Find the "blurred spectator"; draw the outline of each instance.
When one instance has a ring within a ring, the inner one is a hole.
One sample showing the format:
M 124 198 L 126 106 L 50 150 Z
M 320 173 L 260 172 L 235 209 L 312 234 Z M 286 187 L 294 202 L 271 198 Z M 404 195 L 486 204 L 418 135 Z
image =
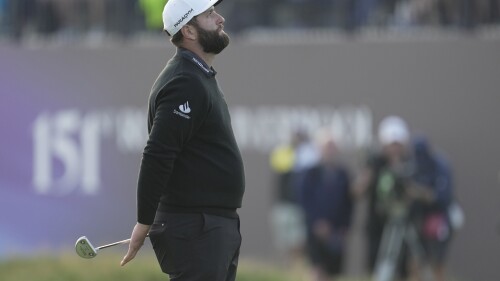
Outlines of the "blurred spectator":
M 404 0 L 354 0 L 355 10 L 356 27 L 360 27 L 373 25 L 378 26 L 388 26 L 390 22 L 390 19 L 395 12 L 397 4 Z
M 294 132 L 293 138 L 293 142 L 295 145 L 295 155 L 294 172 L 298 177 L 302 176 L 304 171 L 310 168 L 318 163 L 320 159 L 320 153 L 317 147 L 307 131 L 303 128 L 297 128 Z
M 95 41 L 102 40 L 105 34 L 106 26 L 108 19 L 107 19 L 109 15 L 107 14 L 106 5 L 107 0 L 73 0 L 75 1 L 71 8 L 73 12 L 73 27 L 68 27 L 70 32 L 75 32 L 76 34 L 87 35 L 91 39 Z
M 221 6 L 216 9 L 223 14 L 226 21 L 232 23 L 224 27 L 231 33 L 238 33 L 242 31 L 250 26 L 252 22 L 258 24 L 259 20 L 255 16 L 253 3 L 257 1 L 254 0 L 242 0 L 237 2 L 235 1 L 225 1 L 223 5 L 218 5 Z
M 411 158 L 411 150 L 409 144 L 410 133 L 405 121 L 399 117 L 395 116 L 388 116 L 381 121 L 378 132 L 379 142 L 381 146 L 381 151 L 378 151 L 369 156 L 364 169 L 358 177 L 355 187 L 355 192 L 358 197 L 367 195 L 369 200 L 368 213 L 366 218 L 367 222 L 366 231 L 367 237 L 367 264 L 370 273 L 374 273 L 375 268 L 379 254 L 382 237 L 384 229 L 389 219 L 394 203 L 398 203 L 400 190 L 404 188 L 402 179 L 408 177 L 412 165 Z M 406 247 L 403 247 L 397 266 L 398 272 L 402 277 L 406 277 L 408 273 L 406 265 L 407 261 Z M 396 192 L 396 197 L 392 196 Z
M 96 25 L 98 24 L 96 23 L 92 23 L 93 19 L 91 19 L 91 1 L 85 0 L 74 0 L 73 8 L 76 12 L 75 15 L 75 25 L 76 29 L 80 32 L 88 32 L 91 24 Z
M 138 10 L 137 0 L 105 0 L 105 9 L 106 19 L 105 23 L 106 29 L 109 33 L 116 35 L 122 39 L 127 39 L 137 31 L 140 17 L 138 15 L 139 8 Z
M 145 19 L 146 26 L 148 30 L 157 31 L 163 30 L 163 25 L 162 12 L 164 7 L 167 0 L 139 0 L 140 7 L 144 15 Z
M 7 0 L 0 0 L 0 37 L 5 31 L 5 27 L 7 24 L 6 20 L 7 10 Z
M 349 174 L 347 168 L 342 165 L 336 145 L 332 137 L 328 134 L 323 134 L 320 138 L 318 143 L 321 151 L 321 161 L 312 167 L 307 169 L 298 186 L 300 202 L 304 210 L 307 233 L 307 252 L 313 268 L 313 280 L 329 280 L 333 276 L 339 275 L 343 268 L 347 236 L 351 221 L 352 203 Z
M 455 1 L 445 0 L 410 0 L 399 2 L 394 13 L 394 23 L 399 26 L 424 26 L 437 25 L 446 26 L 450 25 L 454 22 L 457 22 L 456 17 L 457 6 L 455 5 Z
M 352 12 L 353 14 L 352 23 L 355 28 L 361 27 L 371 23 L 371 19 L 376 9 L 378 4 L 378 0 L 355 0 L 349 2 L 352 3 Z
M 480 20 L 477 20 L 482 24 L 498 24 L 500 21 L 500 8 L 499 10 L 500 6 L 499 0 L 479 0 L 475 1 L 476 5 L 475 9 L 476 13 L 476 17 Z
M 277 147 L 273 150 L 270 156 L 270 165 L 274 174 L 275 181 L 274 186 L 273 205 L 271 213 L 271 228 L 273 233 L 274 243 L 280 254 L 284 255 L 285 263 L 293 266 L 300 258 L 302 254 L 305 237 L 305 232 L 303 224 L 303 213 L 297 203 L 297 198 L 293 183 L 296 169 L 297 161 L 296 149 L 303 140 L 300 132 L 293 132 L 290 143 L 284 144 Z
M 21 40 L 25 32 L 29 29 L 33 29 L 35 13 L 36 13 L 36 4 L 35 0 L 7 0 L 6 6 L 7 8 L 7 19 L 9 28 L 9 32 L 10 38 L 17 42 Z
M 58 9 L 54 1 L 50 0 L 39 0 L 37 5 L 36 14 L 35 21 L 36 19 L 36 31 L 41 35 L 47 37 L 51 36 L 59 30 L 61 25 L 61 20 Z
M 331 1 L 329 0 L 290 0 L 288 5 L 295 5 L 294 9 L 295 15 L 297 22 L 296 24 L 301 27 L 331 27 L 338 24 L 340 15 L 344 15 L 346 13 L 342 13 L 344 1 L 342 0 Z
M 458 25 L 465 29 L 472 30 L 479 25 L 485 25 L 500 24 L 500 0 L 458 0 L 453 7 L 455 8 L 458 15 Z
M 242 0 L 238 1 L 233 1 L 226 3 L 217 9 L 224 9 L 223 12 L 227 21 L 231 23 L 230 27 L 232 32 L 238 33 L 247 29 L 256 28 L 282 28 L 288 26 L 290 27 L 294 25 L 293 20 L 293 5 L 287 2 L 291 0 L 275 0 L 271 1 L 265 0 Z
M 419 227 L 419 231 L 425 252 L 425 258 L 426 262 L 430 263 L 434 273 L 434 280 L 439 281 L 445 281 L 445 261 L 452 235 L 452 229 L 448 212 L 453 200 L 453 184 L 451 170 L 449 163 L 442 155 L 434 151 L 428 141 L 423 137 L 419 137 L 414 140 L 413 145 L 415 164 L 415 170 L 413 178 L 416 185 L 411 189 L 413 197 L 416 201 L 412 207 L 412 219 Z

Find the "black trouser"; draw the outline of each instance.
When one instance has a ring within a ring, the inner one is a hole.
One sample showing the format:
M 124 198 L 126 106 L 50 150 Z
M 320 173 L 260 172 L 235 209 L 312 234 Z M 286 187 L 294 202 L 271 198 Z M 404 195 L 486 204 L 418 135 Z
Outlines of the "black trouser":
M 238 218 L 229 218 L 202 213 L 166 213 L 158 212 L 149 234 L 151 242 L 162 271 L 168 274 L 171 281 L 235 281 L 241 238 Z

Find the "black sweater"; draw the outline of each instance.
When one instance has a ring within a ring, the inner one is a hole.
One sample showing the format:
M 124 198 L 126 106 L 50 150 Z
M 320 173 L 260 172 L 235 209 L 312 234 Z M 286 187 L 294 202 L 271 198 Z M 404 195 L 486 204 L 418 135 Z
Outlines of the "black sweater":
M 240 208 L 244 191 L 244 172 L 242 160 L 232 129 L 230 117 L 226 102 L 215 78 L 216 72 L 193 53 L 184 49 L 178 49 L 176 55 L 170 60 L 153 85 L 149 99 L 148 120 L 149 139 L 143 153 L 138 182 L 137 196 L 138 222 L 149 225 L 153 223 L 157 209 L 175 212 L 181 211 L 190 212 L 194 211 L 227 214 L 235 213 L 236 208 Z

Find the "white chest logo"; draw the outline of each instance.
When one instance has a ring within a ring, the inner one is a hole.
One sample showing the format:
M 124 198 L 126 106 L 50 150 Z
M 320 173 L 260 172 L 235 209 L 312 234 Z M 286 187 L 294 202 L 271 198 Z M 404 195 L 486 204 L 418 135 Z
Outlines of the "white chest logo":
M 189 106 L 189 102 L 187 102 L 179 106 L 179 110 L 184 113 L 187 114 L 191 112 L 191 110 Z

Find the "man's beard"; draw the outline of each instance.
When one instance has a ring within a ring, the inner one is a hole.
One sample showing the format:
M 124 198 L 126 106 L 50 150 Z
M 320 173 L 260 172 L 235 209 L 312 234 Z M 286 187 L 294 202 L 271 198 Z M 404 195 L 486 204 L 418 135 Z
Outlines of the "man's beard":
M 228 46 L 230 40 L 228 35 L 223 32 L 219 35 L 219 30 L 212 31 L 208 31 L 198 26 L 194 26 L 197 30 L 199 37 L 199 42 L 202 47 L 204 52 L 207 53 L 219 54 L 220 52 Z

